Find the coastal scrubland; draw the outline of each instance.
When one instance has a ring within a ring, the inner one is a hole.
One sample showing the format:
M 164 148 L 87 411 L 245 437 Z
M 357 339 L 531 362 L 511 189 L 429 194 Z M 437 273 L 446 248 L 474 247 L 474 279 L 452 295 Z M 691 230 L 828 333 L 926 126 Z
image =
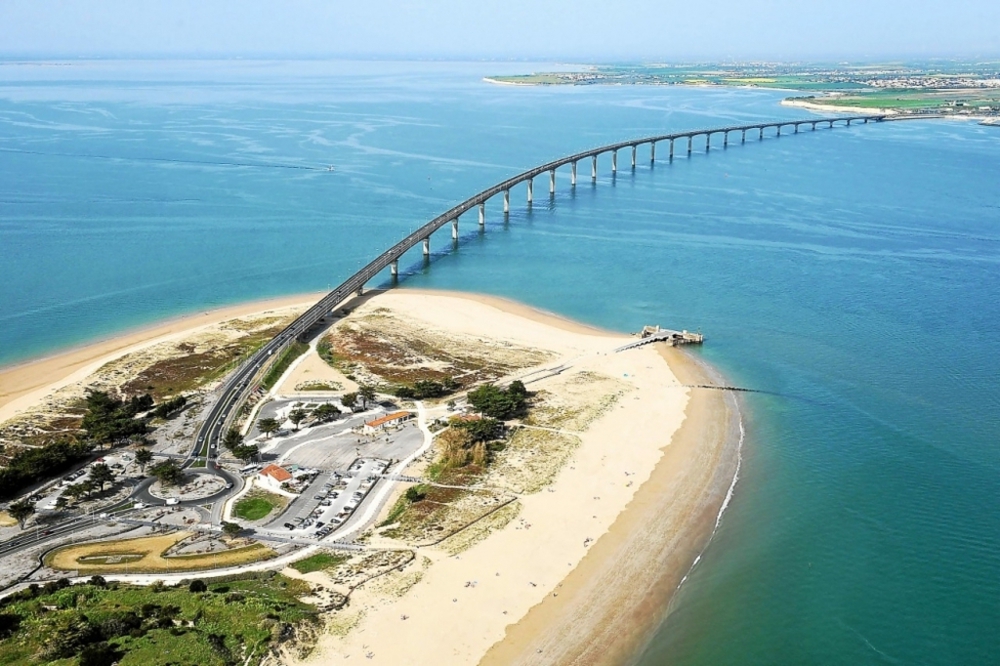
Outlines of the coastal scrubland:
M 195 581 L 173 587 L 158 585 L 143 587 L 107 582 L 98 575 L 86 583 L 71 585 L 66 580 L 33 586 L 0 602 L 0 664 L 14 666 L 43 663 L 144 665 L 170 663 L 226 666 L 233 663 L 256 664 L 272 650 L 301 641 L 314 634 L 318 625 L 317 609 L 299 599 L 312 591 L 307 583 L 271 573 L 220 581 Z

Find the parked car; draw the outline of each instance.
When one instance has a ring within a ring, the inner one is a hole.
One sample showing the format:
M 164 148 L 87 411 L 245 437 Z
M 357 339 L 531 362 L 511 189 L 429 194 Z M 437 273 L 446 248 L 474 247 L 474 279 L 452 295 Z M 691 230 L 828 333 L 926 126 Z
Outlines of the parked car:
M 319 500 L 323 500 L 325 497 L 326 496 L 322 494 L 318 494 L 314 496 L 314 499 Z
M 177 498 L 170 498 L 166 500 L 165 505 L 169 506 L 178 505 L 180 500 Z

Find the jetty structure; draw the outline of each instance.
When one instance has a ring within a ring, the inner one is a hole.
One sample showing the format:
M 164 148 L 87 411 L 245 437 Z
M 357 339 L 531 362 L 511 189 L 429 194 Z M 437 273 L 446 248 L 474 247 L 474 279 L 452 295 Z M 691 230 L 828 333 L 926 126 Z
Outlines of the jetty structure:
M 731 136 L 739 136 L 740 144 L 746 143 L 748 135 L 762 141 L 770 131 L 777 138 L 785 134 L 798 134 L 802 128 L 821 129 L 882 122 L 893 118 L 886 115 L 859 115 L 827 118 L 810 118 L 692 130 L 628 140 L 591 149 L 558 159 L 530 169 L 503 181 L 467 199 L 423 225 L 374 259 L 317 302 L 234 370 L 224 382 L 219 400 L 208 410 L 184 465 L 193 465 L 198 458 L 211 459 L 222 437 L 233 422 L 247 398 L 256 387 L 258 379 L 293 343 L 304 338 L 325 318 L 356 294 L 360 294 L 366 284 L 388 268 L 394 282 L 398 279 L 400 258 L 413 247 L 421 244 L 425 263 L 431 255 L 431 235 L 442 227 L 450 224 L 453 244 L 457 244 L 459 237 L 459 221 L 463 214 L 478 208 L 478 225 L 485 227 L 486 202 L 501 195 L 503 215 L 509 215 L 511 207 L 510 196 L 515 186 L 525 185 L 528 207 L 533 203 L 535 178 L 548 173 L 549 195 L 555 196 L 557 169 L 568 166 L 570 170 L 570 187 L 576 187 L 578 180 L 578 163 L 589 160 L 591 167 L 591 182 L 597 183 L 599 158 L 609 154 L 612 177 L 618 173 L 618 152 L 629 151 L 631 170 L 637 169 L 639 147 L 648 147 L 649 164 L 655 163 L 657 145 L 667 145 L 667 161 L 673 160 L 678 142 L 689 156 L 694 150 L 695 139 L 704 138 L 705 151 L 711 150 L 713 137 L 722 137 L 721 148 L 729 148 Z M 646 338 L 638 343 L 647 344 L 656 340 Z
M 677 346 L 691 344 L 703 344 L 704 336 L 699 332 L 680 331 L 662 328 L 658 325 L 652 326 L 646 325 L 639 333 L 640 340 L 622 346 L 615 349 L 616 353 L 658 342 L 664 342 L 671 346 Z

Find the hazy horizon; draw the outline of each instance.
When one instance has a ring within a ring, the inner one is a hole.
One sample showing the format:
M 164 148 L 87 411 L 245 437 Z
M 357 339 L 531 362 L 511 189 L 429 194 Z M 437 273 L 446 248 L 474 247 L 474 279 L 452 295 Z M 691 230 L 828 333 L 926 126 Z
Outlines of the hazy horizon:
M 453 0 L 441 0 L 431 5 L 410 0 L 372 0 L 364 4 L 334 5 L 307 0 L 293 0 L 278 6 L 256 0 L 246 2 L 177 0 L 83 2 L 8 0 L 0 5 L 0 58 L 244 58 L 510 61 L 637 62 L 807 61 L 814 62 L 955 59 L 989 60 L 1000 56 L 1000 4 L 977 0 L 957 6 L 926 2 L 848 0 L 805 8 L 792 0 L 714 0 L 701 4 L 631 0 L 613 5 L 592 0 L 554 0 L 542 6 L 522 0 L 485 0 L 474 4 Z

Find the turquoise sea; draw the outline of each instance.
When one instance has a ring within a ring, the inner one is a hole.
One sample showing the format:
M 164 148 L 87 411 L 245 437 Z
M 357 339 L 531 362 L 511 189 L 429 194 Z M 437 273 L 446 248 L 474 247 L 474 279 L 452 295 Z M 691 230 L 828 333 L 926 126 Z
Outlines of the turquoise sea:
M 428 269 L 414 252 L 404 284 L 496 293 L 622 332 L 653 323 L 705 332 L 703 355 L 737 384 L 767 392 L 747 395 L 748 440 L 736 493 L 717 534 L 638 664 L 982 664 L 1000 661 L 1000 128 L 950 121 L 915 121 L 809 132 L 703 152 L 650 166 L 645 152 L 633 173 L 624 154 L 615 179 L 605 158 L 596 187 L 585 176 L 574 192 L 563 172 L 552 200 L 540 180 L 529 212 L 517 190 L 509 222 L 491 205 L 483 235 L 470 215 L 455 253 L 446 229 L 431 241 L 438 254 Z M 488 85 L 481 76 L 551 68 L 527 63 L 266 62 L 234 61 L 0 63 L 0 364 L 8 364 L 179 314 L 250 299 L 320 289 L 336 284 L 381 250 L 460 200 L 522 169 L 584 148 L 640 135 L 810 115 L 778 104 L 785 93 L 765 90 L 656 87 L 531 88 Z

